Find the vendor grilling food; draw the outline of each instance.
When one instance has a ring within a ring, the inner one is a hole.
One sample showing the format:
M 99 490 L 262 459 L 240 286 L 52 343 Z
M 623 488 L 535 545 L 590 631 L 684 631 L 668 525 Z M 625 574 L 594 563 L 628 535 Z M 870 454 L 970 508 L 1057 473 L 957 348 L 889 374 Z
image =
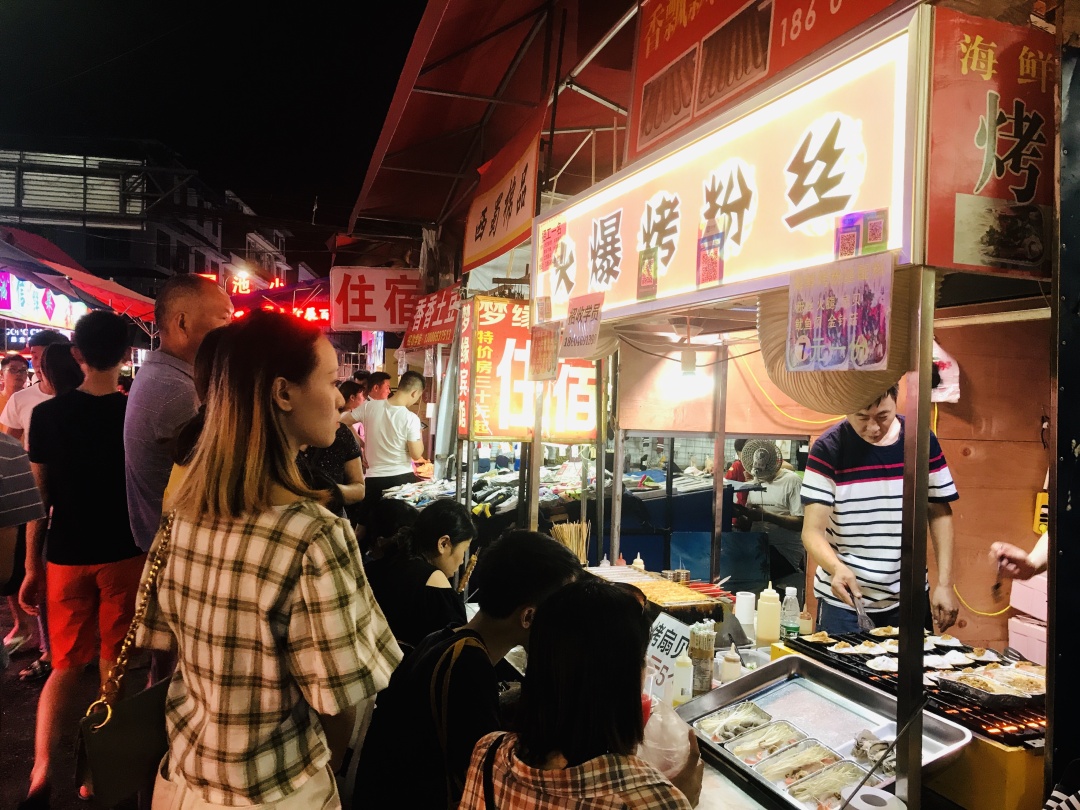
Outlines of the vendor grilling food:
M 769 538 L 771 575 L 774 581 L 779 581 L 781 577 L 805 569 L 805 552 L 800 535 L 804 520 L 803 505 L 800 496 L 802 481 L 797 474 L 784 465 L 779 448 L 774 441 L 760 439 L 752 439 L 745 442 L 740 457 L 748 481 L 761 485 L 761 489 L 746 491 L 746 506 L 736 506 L 736 513 L 741 521 L 740 529 L 766 532 Z
M 854 600 L 861 599 L 868 615 L 877 626 L 898 625 L 904 458 L 904 420 L 896 413 L 897 389 L 895 385 L 875 401 L 825 432 L 814 444 L 809 455 L 801 492 L 805 514 L 801 540 L 818 565 L 814 591 L 819 600 L 818 628 L 832 634 L 859 631 Z M 950 502 L 959 498 L 942 450 L 935 435 L 930 432 L 928 506 L 929 532 L 937 560 L 938 582 L 930 597 L 931 610 L 928 615 L 942 632 L 955 623 L 959 608 L 952 589 L 953 522 Z

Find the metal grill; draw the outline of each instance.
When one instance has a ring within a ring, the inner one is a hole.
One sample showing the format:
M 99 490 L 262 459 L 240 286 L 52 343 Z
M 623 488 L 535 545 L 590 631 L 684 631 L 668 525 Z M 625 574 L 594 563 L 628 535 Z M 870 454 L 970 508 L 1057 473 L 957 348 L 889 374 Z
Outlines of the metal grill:
M 987 709 L 970 699 L 930 686 L 925 686 L 930 698 L 928 705 L 929 710 L 966 728 L 978 735 L 1009 745 L 1042 748 L 1047 727 L 1045 709 L 1033 701 L 1033 705 L 1022 709 Z M 897 694 L 897 675 L 890 673 L 880 673 L 866 666 L 866 656 L 830 652 L 825 645 L 808 642 L 801 639 L 791 639 L 786 642 L 788 647 L 892 694 Z M 867 634 L 854 633 L 850 634 L 834 634 L 834 638 L 856 645 L 866 640 L 881 641 Z M 967 653 L 970 647 L 953 648 Z

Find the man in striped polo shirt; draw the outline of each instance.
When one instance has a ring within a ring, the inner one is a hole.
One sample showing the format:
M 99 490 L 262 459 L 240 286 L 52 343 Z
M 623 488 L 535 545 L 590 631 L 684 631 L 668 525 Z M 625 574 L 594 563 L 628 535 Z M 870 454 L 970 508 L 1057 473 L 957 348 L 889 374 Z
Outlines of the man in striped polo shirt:
M 853 598 L 861 598 L 869 617 L 879 626 L 898 625 L 904 455 L 904 419 L 896 413 L 898 390 L 895 385 L 874 402 L 826 431 L 813 445 L 807 463 L 801 494 L 805 514 L 801 540 L 817 564 L 814 590 L 819 602 L 818 628 L 831 633 L 857 632 L 858 628 Z M 959 607 L 952 589 L 953 522 L 950 503 L 959 497 L 937 437 L 931 432 L 930 441 L 928 527 L 938 565 L 938 582 L 930 597 L 932 617 L 940 633 L 955 623 Z

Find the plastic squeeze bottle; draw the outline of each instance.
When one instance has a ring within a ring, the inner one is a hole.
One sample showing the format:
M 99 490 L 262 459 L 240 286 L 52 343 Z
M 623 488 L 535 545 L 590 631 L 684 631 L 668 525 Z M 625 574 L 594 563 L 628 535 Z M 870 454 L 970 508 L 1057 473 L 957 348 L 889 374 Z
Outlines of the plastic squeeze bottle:
M 674 666 L 672 706 L 677 707 L 691 700 L 693 685 L 693 662 L 685 649 L 675 661 Z
M 756 632 L 756 639 L 758 646 L 765 646 L 780 641 L 781 626 L 780 622 L 781 616 L 781 603 L 777 591 L 773 589 L 771 580 L 768 587 L 760 593 L 758 601 Z
M 639 552 L 636 557 L 631 564 L 631 566 L 641 571 L 645 571 L 645 564 Z
M 606 567 L 611 565 L 610 561 L 607 554 L 604 554 L 603 558 L 598 565 L 601 567 Z
M 794 639 L 799 635 L 800 629 L 799 615 L 800 609 L 797 597 L 797 588 L 789 586 L 786 590 L 781 612 L 781 622 L 782 638 L 787 639 Z
M 741 662 L 737 652 L 733 643 L 728 651 L 723 655 L 722 660 L 719 679 L 722 684 L 733 681 L 741 676 Z

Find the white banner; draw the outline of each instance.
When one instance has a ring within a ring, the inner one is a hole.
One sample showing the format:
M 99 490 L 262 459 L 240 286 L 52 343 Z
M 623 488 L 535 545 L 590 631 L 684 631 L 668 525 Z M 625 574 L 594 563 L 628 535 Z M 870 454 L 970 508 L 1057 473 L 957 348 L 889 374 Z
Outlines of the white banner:
M 418 269 L 350 267 L 334 267 L 331 271 L 331 329 L 335 331 L 366 331 L 405 332 L 412 321 L 417 302 L 422 292 L 422 281 Z

